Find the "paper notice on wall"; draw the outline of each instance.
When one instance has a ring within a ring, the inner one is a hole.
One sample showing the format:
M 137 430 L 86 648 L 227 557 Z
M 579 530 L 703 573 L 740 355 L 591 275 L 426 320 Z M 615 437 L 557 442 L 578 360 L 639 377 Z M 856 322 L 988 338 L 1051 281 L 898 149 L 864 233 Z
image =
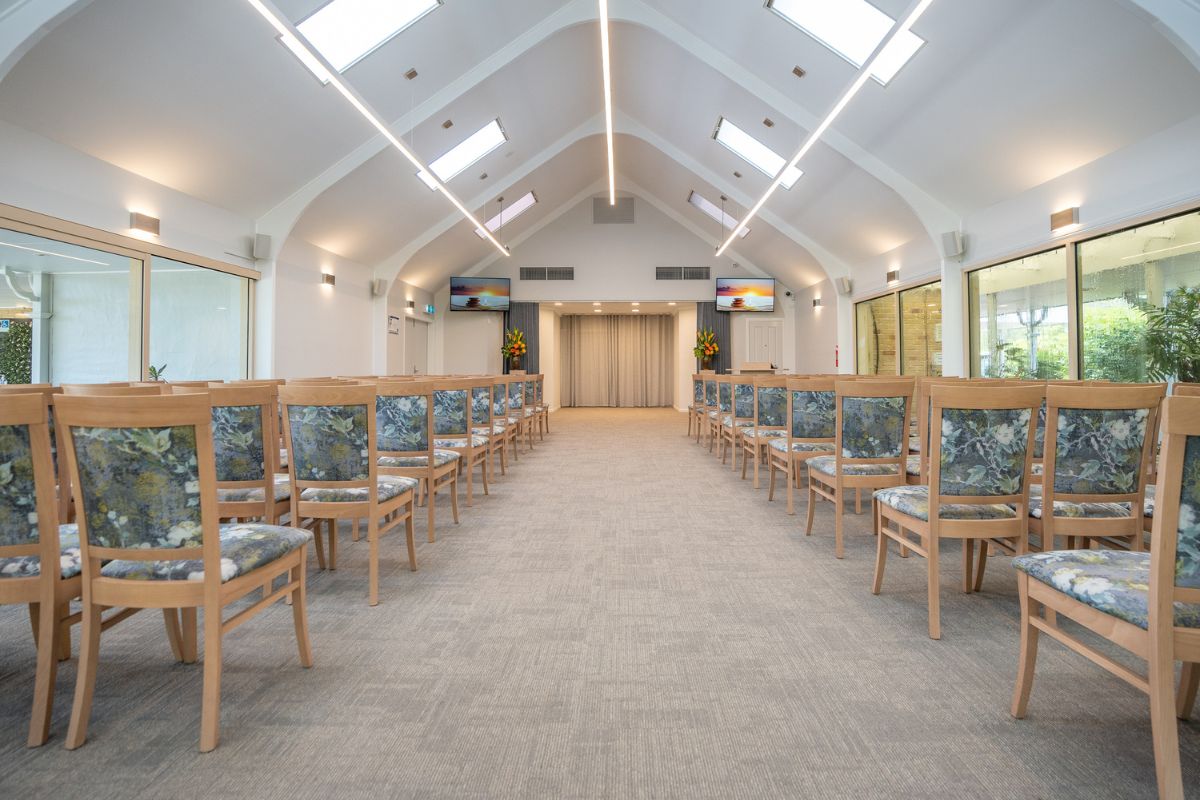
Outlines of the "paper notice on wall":
M 389 315 L 388 320 L 388 333 L 392 335 L 400 335 L 400 317 Z

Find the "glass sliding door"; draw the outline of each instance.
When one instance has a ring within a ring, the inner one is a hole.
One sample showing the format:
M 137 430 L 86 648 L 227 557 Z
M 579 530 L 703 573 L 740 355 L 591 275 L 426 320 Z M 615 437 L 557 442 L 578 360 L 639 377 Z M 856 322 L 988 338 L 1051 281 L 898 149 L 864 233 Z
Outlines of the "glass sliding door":
M 196 380 L 233 380 L 247 378 L 249 329 L 249 279 L 160 257 L 151 258 L 149 364 L 158 368 L 165 367 L 164 376 L 167 381 Z
M 856 304 L 856 369 L 858 374 L 896 374 L 898 333 L 896 299 L 895 293 Z
M 1068 294 L 1066 277 L 1066 248 L 1058 249 L 970 272 L 968 280 L 972 377 L 1063 379 L 1070 376 L 1070 351 L 1068 335 Z
M 941 281 L 901 291 L 899 297 L 901 320 L 900 336 L 902 361 L 901 374 L 914 376 L 939 376 L 943 375 L 942 352 L 942 300 Z
M 1084 379 L 1140 382 L 1149 380 L 1145 309 L 1152 307 L 1162 308 L 1184 290 L 1200 288 L 1200 212 L 1194 212 L 1079 243 L 1077 250 L 1081 321 L 1081 348 Z
M 5 383 L 91 383 L 140 379 L 142 359 L 141 298 L 143 283 L 143 260 L 135 254 L 101 250 L 0 227 L 0 374 Z

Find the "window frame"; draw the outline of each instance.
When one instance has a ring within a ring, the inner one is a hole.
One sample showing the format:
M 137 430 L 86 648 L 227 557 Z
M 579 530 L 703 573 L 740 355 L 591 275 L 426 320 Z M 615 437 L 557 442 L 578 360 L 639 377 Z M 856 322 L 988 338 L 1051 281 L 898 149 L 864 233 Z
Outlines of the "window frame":
M 864 373 L 869 375 L 874 374 L 903 376 L 903 323 L 900 304 L 900 294 L 912 290 L 943 282 L 941 274 L 933 278 L 927 273 L 925 276 L 891 286 L 885 289 L 853 299 L 852 304 L 852 313 L 854 347 L 853 360 L 854 374 L 859 375 L 864 374 L 859 371 L 858 338 L 858 305 L 869 302 L 891 295 L 896 319 L 896 371 L 892 373 Z M 946 366 L 943 360 L 943 373 Z

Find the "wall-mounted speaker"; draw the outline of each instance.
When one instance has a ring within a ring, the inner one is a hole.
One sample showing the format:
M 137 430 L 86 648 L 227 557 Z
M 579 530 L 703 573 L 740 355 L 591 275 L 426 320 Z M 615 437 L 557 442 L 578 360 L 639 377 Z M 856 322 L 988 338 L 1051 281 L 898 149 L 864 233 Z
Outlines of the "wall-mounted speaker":
M 388 282 L 384 279 L 375 279 L 372 283 L 372 297 L 381 297 L 386 295 L 388 291 Z
M 963 238 L 961 233 L 957 231 L 951 231 L 942 234 L 942 249 L 944 257 L 949 259 L 958 258 L 963 254 L 964 250 Z
M 263 234 L 255 234 L 252 247 L 252 255 L 255 260 L 266 260 L 270 258 L 272 254 L 272 239 L 269 235 Z
M 849 295 L 852 290 L 852 283 L 850 279 L 845 277 L 840 277 L 835 280 L 835 287 L 838 293 L 842 295 Z

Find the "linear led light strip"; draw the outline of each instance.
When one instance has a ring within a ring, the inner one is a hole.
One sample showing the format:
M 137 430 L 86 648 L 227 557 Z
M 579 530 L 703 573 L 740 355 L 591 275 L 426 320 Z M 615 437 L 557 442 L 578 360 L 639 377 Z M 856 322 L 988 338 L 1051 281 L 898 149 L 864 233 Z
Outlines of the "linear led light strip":
M 599 6 L 602 59 L 603 85 L 604 92 L 609 180 L 609 199 L 610 205 L 616 206 L 615 180 L 614 132 L 612 104 L 609 25 L 608 0 L 599 0 Z
M 739 231 L 753 219 L 781 184 L 784 178 L 812 148 L 872 76 L 875 64 L 896 38 L 908 32 L 934 0 L 917 0 L 903 20 L 896 23 L 862 66 L 854 81 L 788 163 L 775 178 L 762 196 L 718 249 L 716 255 L 721 256 L 737 237 Z
M 340 74 L 327 59 L 316 50 L 306 38 L 267 0 L 246 0 L 285 40 L 291 37 L 306 54 L 305 63 L 317 63 L 328 73 L 329 83 L 386 139 L 419 170 L 432 175 L 427 166 L 391 131 L 389 127 L 361 96 L 343 80 Z M 484 230 L 487 239 L 505 256 L 510 256 L 509 252 L 440 180 L 434 177 L 436 190 L 441 192 L 474 227 Z

